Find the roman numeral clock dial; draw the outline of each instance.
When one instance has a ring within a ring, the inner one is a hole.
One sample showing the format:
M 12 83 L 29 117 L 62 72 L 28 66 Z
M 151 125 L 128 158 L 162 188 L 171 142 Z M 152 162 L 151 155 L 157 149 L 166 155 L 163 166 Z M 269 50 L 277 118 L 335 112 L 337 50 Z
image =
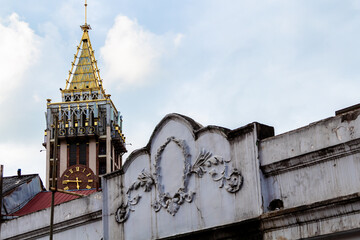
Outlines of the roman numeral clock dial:
M 95 176 L 91 169 L 83 165 L 74 165 L 65 170 L 60 180 L 59 185 L 58 187 L 65 190 L 80 190 L 95 188 Z

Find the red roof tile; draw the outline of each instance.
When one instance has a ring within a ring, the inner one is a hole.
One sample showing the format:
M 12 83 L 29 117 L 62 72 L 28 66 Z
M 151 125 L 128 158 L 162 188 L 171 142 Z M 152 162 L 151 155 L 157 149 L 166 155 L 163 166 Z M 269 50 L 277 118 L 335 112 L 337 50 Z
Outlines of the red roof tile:
M 51 207 L 51 204 L 52 192 L 48 191 L 39 193 L 32 199 L 22 208 L 18 211 L 12 214 L 14 216 L 21 216 L 35 212 L 41 210 Z M 78 196 L 71 195 L 66 193 L 56 192 L 54 201 L 55 205 L 56 205 L 70 201 L 79 198 Z M 72 191 L 72 192 L 85 195 L 89 195 L 97 191 L 95 190 L 97 189 L 92 189 L 90 190 L 84 190 Z

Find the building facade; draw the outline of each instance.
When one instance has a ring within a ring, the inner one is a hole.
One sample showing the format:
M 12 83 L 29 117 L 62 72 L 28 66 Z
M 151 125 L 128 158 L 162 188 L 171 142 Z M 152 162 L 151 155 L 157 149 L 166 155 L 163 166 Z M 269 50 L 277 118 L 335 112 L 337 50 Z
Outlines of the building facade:
M 176 114 L 167 115 L 156 127 L 146 147 L 131 153 L 122 169 L 104 176 L 103 191 L 103 227 L 104 239 L 262 239 L 270 240 L 311 239 L 360 239 L 360 144 L 360 105 L 337 111 L 335 116 L 274 137 L 274 128 L 255 122 L 234 130 L 213 126 L 204 127 L 187 117 Z
M 203 126 L 190 118 L 179 114 L 169 114 L 157 125 L 146 146 L 131 153 L 121 169 L 102 176 L 102 191 L 55 206 L 54 239 L 63 239 L 75 236 L 76 239 L 112 240 L 153 239 L 227 239 L 264 240 L 321 239 L 342 239 L 351 240 L 360 239 L 360 143 L 360 105 L 338 111 L 334 116 L 276 136 L 272 127 L 255 122 L 233 130 L 215 126 Z M 1 223 L 1 239 L 47 239 L 49 231 L 50 209 L 45 209 Z
M 90 25 L 86 24 L 81 26 L 83 34 L 75 55 L 64 90 L 60 88 L 62 102 L 53 102 L 48 98 L 47 103 L 45 139 L 44 144 L 47 150 L 46 158 L 47 166 L 46 170 L 47 174 L 46 185 L 48 189 L 51 184 L 52 178 L 55 177 L 58 188 L 66 190 L 78 189 L 89 189 L 99 187 L 100 183 L 100 177 L 104 174 L 120 169 L 122 162 L 122 155 L 126 152 L 125 143 L 125 138 L 122 132 L 122 116 L 115 106 L 111 99 L 111 95 L 105 93 L 97 64 L 91 44 L 89 35 Z M 54 160 L 54 145 L 57 136 L 57 154 L 58 156 L 56 177 L 52 175 L 52 167 Z

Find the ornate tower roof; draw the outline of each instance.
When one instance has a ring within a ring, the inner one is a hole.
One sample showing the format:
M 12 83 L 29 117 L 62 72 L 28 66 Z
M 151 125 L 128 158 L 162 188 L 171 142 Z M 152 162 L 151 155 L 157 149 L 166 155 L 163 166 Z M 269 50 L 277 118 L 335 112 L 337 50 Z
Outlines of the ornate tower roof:
M 83 33 L 81 40 L 77 48 L 76 54 L 74 55 L 74 59 L 71 64 L 71 68 L 69 72 L 69 75 L 66 81 L 66 85 L 64 90 L 62 90 L 62 93 L 78 92 L 87 91 L 94 91 L 98 90 L 106 97 L 104 90 L 102 86 L 102 81 L 95 57 L 92 47 L 88 31 L 92 29 L 87 23 L 87 4 L 86 0 L 85 1 L 85 24 L 81 26 Z
M 104 93 L 102 85 L 102 81 L 95 57 L 94 52 L 92 48 L 88 31 L 91 29 L 89 25 L 86 24 L 80 27 L 83 29 L 83 34 L 79 45 L 78 45 L 76 54 L 74 56 L 74 60 L 71 67 L 68 78 L 66 81 L 66 88 L 61 92 L 74 92 L 94 90 L 100 90 Z

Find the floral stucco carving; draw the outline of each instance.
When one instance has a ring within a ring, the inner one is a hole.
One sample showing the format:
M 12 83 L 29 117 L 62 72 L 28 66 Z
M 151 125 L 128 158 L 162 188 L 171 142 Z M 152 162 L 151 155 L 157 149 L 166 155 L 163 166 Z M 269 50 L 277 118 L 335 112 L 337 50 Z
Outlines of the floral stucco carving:
M 115 214 L 115 218 L 117 222 L 122 223 L 127 220 L 131 212 L 135 211 L 134 207 L 138 204 L 141 198 L 139 191 L 147 192 L 156 191 L 156 197 L 153 202 L 152 207 L 156 213 L 163 208 L 174 217 L 183 203 L 192 203 L 195 192 L 189 191 L 188 186 L 189 181 L 192 176 L 203 178 L 207 172 L 214 181 L 219 182 L 219 188 L 223 188 L 230 193 L 234 193 L 240 190 L 243 183 L 243 178 L 239 170 L 230 168 L 229 164 L 232 160 L 226 160 L 220 156 L 214 155 L 209 151 L 203 149 L 199 153 L 193 165 L 191 165 L 191 155 L 188 147 L 185 141 L 173 137 L 169 137 L 162 146 L 160 146 L 156 153 L 154 166 L 155 170 L 153 173 L 143 169 L 136 179 L 128 188 L 125 195 L 126 201 L 121 203 Z M 183 157 L 183 170 L 182 181 L 178 190 L 175 193 L 165 192 L 165 184 L 162 180 L 162 175 L 161 168 L 164 149 L 172 142 L 181 150 Z
M 208 171 L 205 169 L 210 169 L 208 173 L 209 173 L 214 181 L 220 182 L 219 188 L 225 187 L 228 192 L 233 193 L 239 191 L 241 187 L 243 182 L 243 178 L 240 172 L 236 169 L 229 170 L 228 163 L 232 160 L 225 160 L 220 156 L 215 156 L 210 152 L 203 149 L 199 154 L 196 161 L 192 167 L 191 172 L 196 174 L 200 178 Z M 217 170 L 218 166 L 222 166 L 222 170 Z
M 121 223 L 126 221 L 128 219 L 130 212 L 131 211 L 135 211 L 133 207 L 135 205 L 138 203 L 141 197 L 140 195 L 136 195 L 134 198 L 130 199 L 128 199 L 126 203 L 122 202 L 117 210 L 115 214 L 115 218 L 117 222 Z

